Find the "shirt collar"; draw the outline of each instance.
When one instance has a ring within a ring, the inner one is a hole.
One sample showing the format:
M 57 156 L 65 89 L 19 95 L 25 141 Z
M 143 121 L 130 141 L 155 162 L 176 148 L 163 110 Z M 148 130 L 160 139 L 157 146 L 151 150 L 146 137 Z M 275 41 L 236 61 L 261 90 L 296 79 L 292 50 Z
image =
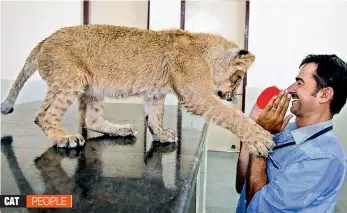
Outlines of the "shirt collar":
M 299 128 L 291 131 L 291 133 L 297 145 L 303 142 L 313 135 L 322 130 L 325 128 L 326 128 L 333 125 L 333 122 L 331 118 L 330 120 L 329 120 L 315 124 L 310 125 Z

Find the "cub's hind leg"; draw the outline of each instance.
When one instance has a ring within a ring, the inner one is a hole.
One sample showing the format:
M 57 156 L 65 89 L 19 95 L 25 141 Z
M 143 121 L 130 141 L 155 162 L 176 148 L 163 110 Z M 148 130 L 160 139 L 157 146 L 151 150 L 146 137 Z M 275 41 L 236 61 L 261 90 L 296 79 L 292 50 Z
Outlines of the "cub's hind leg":
M 77 93 L 78 90 L 72 82 L 71 85 L 49 86 L 46 96 L 36 117 L 35 122 L 49 138 L 53 141 L 53 145 L 57 145 L 59 147 L 75 147 L 79 145 L 82 146 L 85 141 L 83 137 L 79 134 L 69 134 L 66 130 L 62 128 L 61 118 L 68 108 L 72 103 L 74 97 Z
M 163 129 L 163 120 L 164 108 L 165 96 L 160 96 L 162 97 L 154 98 L 146 98 L 144 99 L 145 105 L 145 111 L 148 121 L 149 129 L 153 137 L 154 142 L 155 141 L 166 142 L 176 142 L 178 139 L 177 135 L 174 130 L 170 129 Z
M 133 136 L 137 134 L 137 131 L 134 125 L 130 124 L 120 125 L 122 124 L 114 124 L 106 120 L 103 115 L 104 106 L 103 105 L 103 98 L 94 96 L 87 92 L 79 96 L 80 125 L 89 130 L 96 132 L 108 134 L 114 136 Z

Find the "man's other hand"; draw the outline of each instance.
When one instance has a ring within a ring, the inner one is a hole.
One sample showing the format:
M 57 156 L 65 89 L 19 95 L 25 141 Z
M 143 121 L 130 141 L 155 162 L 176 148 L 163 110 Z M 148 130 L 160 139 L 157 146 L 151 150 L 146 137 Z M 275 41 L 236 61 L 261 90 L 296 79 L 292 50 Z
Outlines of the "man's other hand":
M 258 120 L 259 117 L 263 110 L 264 109 L 260 109 L 257 104 L 254 104 L 253 108 L 252 108 L 250 113 L 249 116 L 251 119 L 255 121 Z

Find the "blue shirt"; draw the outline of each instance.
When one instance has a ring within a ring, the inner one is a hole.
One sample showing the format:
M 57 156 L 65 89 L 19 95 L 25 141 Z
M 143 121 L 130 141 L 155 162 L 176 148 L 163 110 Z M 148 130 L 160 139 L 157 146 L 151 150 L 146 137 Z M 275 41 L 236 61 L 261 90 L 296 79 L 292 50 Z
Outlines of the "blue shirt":
M 332 120 L 328 120 L 317 124 L 306 126 L 301 128 L 297 128 L 296 123 L 290 123 L 283 132 L 279 133 L 274 136 L 274 141 L 276 145 L 284 144 L 295 141 L 296 144 L 271 151 L 267 160 L 267 168 L 268 184 L 266 185 L 254 195 L 247 209 L 246 208 L 246 188 L 244 184 L 239 200 L 236 213 L 280 213 L 284 212 L 309 213 L 333 213 L 336 205 L 336 201 L 343 183 L 346 172 L 346 158 L 344 154 L 337 138 L 333 131 L 329 131 L 316 138 L 311 140 L 306 140 L 310 137 L 321 130 L 333 124 Z

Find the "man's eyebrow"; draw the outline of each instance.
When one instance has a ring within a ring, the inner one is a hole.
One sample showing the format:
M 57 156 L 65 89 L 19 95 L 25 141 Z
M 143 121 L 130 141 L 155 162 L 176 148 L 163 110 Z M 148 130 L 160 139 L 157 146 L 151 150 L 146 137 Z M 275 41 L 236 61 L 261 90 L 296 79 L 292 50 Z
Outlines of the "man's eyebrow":
M 295 78 L 296 81 L 300 81 L 304 83 L 304 80 L 302 78 L 298 77 Z

